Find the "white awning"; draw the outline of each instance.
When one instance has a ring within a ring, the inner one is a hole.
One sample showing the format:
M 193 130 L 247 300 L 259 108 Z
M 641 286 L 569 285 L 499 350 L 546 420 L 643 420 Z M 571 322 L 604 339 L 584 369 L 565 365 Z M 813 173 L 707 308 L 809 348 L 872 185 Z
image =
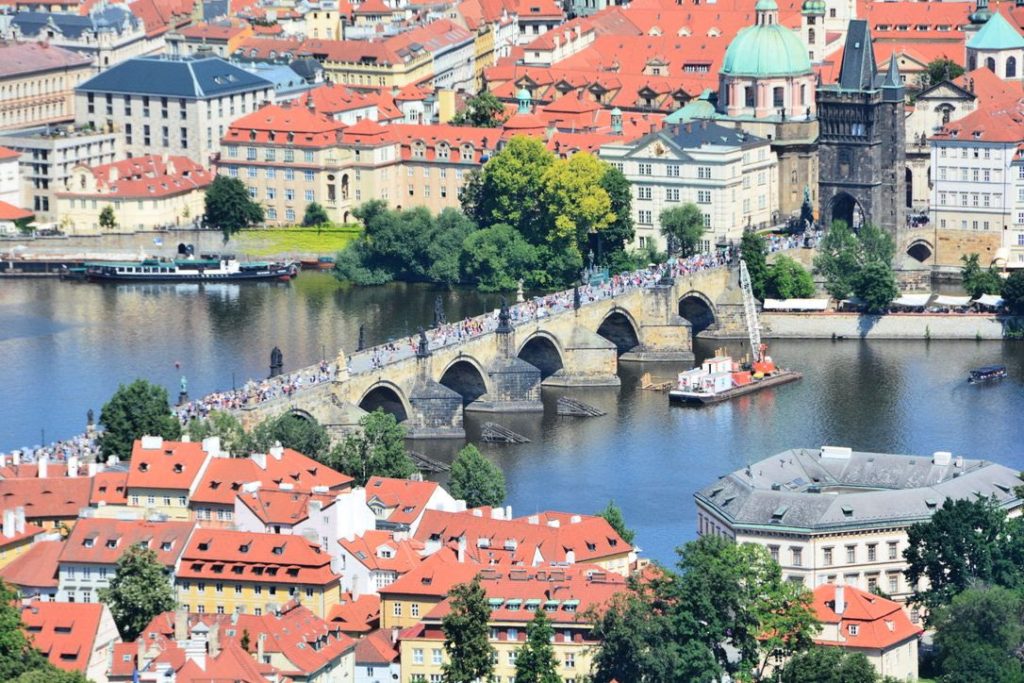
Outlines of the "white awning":
M 1000 308 L 1003 306 L 1004 302 L 1001 296 L 993 294 L 985 294 L 974 300 L 974 303 L 983 306 L 993 308 Z
M 766 299 L 763 305 L 763 309 L 767 311 L 824 311 L 828 308 L 829 299 L 816 299 L 794 298 L 784 300 Z
M 969 305 L 971 300 L 969 296 L 955 296 L 937 295 L 931 305 L 941 306 L 960 307 L 965 307 Z
M 895 299 L 892 303 L 892 305 L 912 308 L 918 308 L 926 306 L 931 297 L 930 293 L 924 294 L 906 294 Z

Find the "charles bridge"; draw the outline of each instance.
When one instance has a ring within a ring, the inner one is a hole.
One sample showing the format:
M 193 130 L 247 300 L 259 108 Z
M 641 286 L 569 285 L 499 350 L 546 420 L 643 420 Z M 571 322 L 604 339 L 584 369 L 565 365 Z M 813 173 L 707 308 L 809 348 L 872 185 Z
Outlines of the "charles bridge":
M 737 269 L 723 266 L 655 278 L 623 287 L 585 288 L 587 294 L 575 301 L 573 290 L 546 297 L 539 311 L 528 303 L 473 319 L 475 335 L 459 335 L 453 330 L 463 323 L 432 331 L 432 343 L 424 335 L 418 347 L 408 340 L 397 351 L 394 345 L 371 348 L 348 357 L 340 351 L 332 380 L 304 387 L 293 393 L 240 409 L 239 415 L 247 428 L 266 418 L 288 412 L 315 419 L 336 436 L 355 428 L 361 416 L 378 408 L 396 415 L 413 438 L 463 437 L 463 411 L 510 412 L 542 412 L 541 387 L 618 386 L 618 362 L 693 360 L 692 336 L 701 331 L 723 337 L 745 336 Z

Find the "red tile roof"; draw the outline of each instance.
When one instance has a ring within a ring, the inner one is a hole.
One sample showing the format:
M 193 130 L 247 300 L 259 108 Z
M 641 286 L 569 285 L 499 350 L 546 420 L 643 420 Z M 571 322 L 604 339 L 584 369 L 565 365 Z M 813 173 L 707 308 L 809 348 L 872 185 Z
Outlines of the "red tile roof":
M 193 535 L 182 557 L 177 573 L 178 579 L 203 579 L 283 583 L 325 586 L 337 582 L 340 577 L 331 570 L 331 557 L 317 545 L 300 536 L 241 532 L 209 529 L 198 529 Z
M 0 508 L 8 508 L 24 506 L 26 520 L 76 519 L 81 509 L 88 507 L 91 496 L 92 480 L 86 477 L 75 478 L 17 478 L 0 480 Z
M 167 568 L 173 568 L 195 528 L 195 522 L 153 522 L 141 520 L 123 520 L 99 518 L 83 518 L 77 522 L 69 535 L 60 558 L 61 563 L 76 563 L 113 565 L 130 546 L 142 544 L 156 552 L 157 560 Z
M 0 201 L 0 220 L 5 221 L 13 221 L 32 217 L 34 214 L 30 211 L 16 207 L 4 201 Z
M 401 575 L 410 571 L 421 563 L 424 544 L 414 539 L 397 540 L 392 532 L 373 530 L 351 540 L 339 539 L 339 544 L 359 562 L 371 571 L 391 571 Z M 388 552 L 391 557 L 384 557 L 381 552 Z
M 840 645 L 845 647 L 886 650 L 922 634 L 923 630 L 913 624 L 903 607 L 898 603 L 850 586 L 843 586 L 845 607 L 840 614 L 835 611 L 836 588 L 835 584 L 822 584 L 813 590 L 813 607 L 819 620 L 825 624 L 838 624 L 843 643 L 818 638 L 816 642 L 825 645 Z
M 386 666 L 397 662 L 400 653 L 393 645 L 391 631 L 379 629 L 359 640 L 355 652 L 355 660 L 356 666 L 369 665 Z
M 250 28 L 248 23 L 240 20 L 233 20 L 229 21 L 202 22 L 186 27 L 178 32 L 187 39 L 204 41 L 227 41 Z
M 21 153 L 11 149 L 4 147 L 0 146 L 0 160 L 20 159 Z
M 1016 93 L 1002 99 L 988 102 L 985 106 L 960 119 L 946 124 L 941 131 L 930 138 L 930 140 L 971 142 L 980 141 L 1002 143 L 1017 143 L 1024 138 L 1024 103 Z
M 63 670 L 85 672 L 91 656 L 105 606 L 100 603 L 63 603 L 32 600 L 21 608 L 21 617 L 27 633 L 35 647 L 44 653 L 53 665 Z
M 90 503 L 94 506 L 101 502 L 107 505 L 127 505 L 127 485 L 128 471 L 105 471 L 96 473 L 93 482 Z
M 249 59 L 272 59 L 289 54 L 293 56 L 299 52 L 303 41 L 296 38 L 269 38 L 261 36 L 245 38 L 235 51 L 233 56 Z
M 204 188 L 212 182 L 214 175 L 197 163 L 184 156 L 163 157 L 158 155 L 147 155 L 111 163 L 88 167 L 96 180 L 96 192 L 79 191 L 75 188 L 57 194 L 61 196 L 74 196 L 115 197 L 125 199 L 167 197 L 186 193 Z
M 130 680 L 136 667 L 139 647 L 138 641 L 115 643 L 113 650 L 112 661 L 109 673 L 111 677 L 122 678 L 126 680 Z
M 391 523 L 407 525 L 413 523 L 424 511 L 428 502 L 439 486 L 436 482 L 407 480 L 375 476 L 368 479 L 366 487 L 367 505 L 371 507 L 379 507 L 392 510 L 386 519 Z
M 294 492 L 311 493 L 316 486 L 335 494 L 349 487 L 353 479 L 324 465 L 292 449 L 284 448 L 279 451 L 273 449 L 268 453 L 246 458 L 215 458 L 211 460 L 190 499 L 194 503 L 210 503 L 232 505 L 243 484 L 249 482 L 259 482 L 262 490 L 277 489 L 283 484 L 291 485 Z
M 333 496 L 300 492 L 292 490 L 268 490 L 260 489 L 255 492 L 239 494 L 238 499 L 255 514 L 260 521 L 267 525 L 283 525 L 292 526 L 308 519 L 310 502 L 317 501 L 325 507 L 335 502 Z
M 179 442 L 163 441 L 155 448 L 143 448 L 143 440 L 136 440 L 133 445 L 127 482 L 128 489 L 141 488 L 180 491 L 188 491 L 200 475 L 209 456 L 203 449 L 201 442 Z
M 251 143 L 262 144 L 277 144 L 305 148 L 321 148 L 333 146 L 337 143 L 339 132 L 344 128 L 343 124 L 326 115 L 309 108 L 309 96 L 283 104 L 269 104 L 252 113 L 233 122 L 226 133 L 223 142 L 227 144 Z
M 11 536 L 9 537 L 0 534 L 0 549 L 18 544 L 46 532 L 43 528 L 35 524 L 27 523 L 23 531 L 19 532 L 15 529 L 11 529 Z
M 7 78 L 15 76 L 27 76 L 34 73 L 43 73 L 51 71 L 89 67 L 92 63 L 91 58 L 70 50 L 40 42 L 20 42 L 0 40 L 0 78 Z
M 392 596 L 414 595 L 421 596 L 444 597 L 454 585 L 469 581 L 480 571 L 481 565 L 468 560 L 459 563 L 456 553 L 450 549 L 445 548 L 428 557 L 415 568 L 389 585 L 377 590 L 382 599 Z
M 342 593 L 341 602 L 331 608 L 327 621 L 338 626 L 341 631 L 351 635 L 369 632 L 378 626 L 380 622 L 380 597 L 376 594 L 364 594 L 353 600 L 349 593 Z
M 63 541 L 37 541 L 23 554 L 16 558 L 0 570 L 0 577 L 7 583 L 22 589 L 31 588 L 57 588 L 58 584 L 57 572 L 58 568 L 58 558 L 64 548 Z

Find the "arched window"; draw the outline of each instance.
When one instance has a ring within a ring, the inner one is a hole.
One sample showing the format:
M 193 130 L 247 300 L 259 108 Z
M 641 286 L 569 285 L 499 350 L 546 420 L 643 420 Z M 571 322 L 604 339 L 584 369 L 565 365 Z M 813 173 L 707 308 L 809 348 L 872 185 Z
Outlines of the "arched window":
M 996 66 L 994 58 L 990 57 L 986 59 L 985 66 L 991 71 L 995 74 Z
M 1011 56 L 1006 60 L 1005 71 L 1005 78 L 1015 78 L 1017 69 L 1016 66 L 1016 59 Z
M 808 42 L 811 46 L 812 45 L 816 42 L 815 41 L 816 36 L 815 29 L 811 28 L 808 32 Z
M 975 54 L 974 56 L 973 54 L 969 56 L 968 65 L 968 70 L 971 71 L 975 70 L 977 67 Z
M 953 109 L 952 105 L 944 104 L 938 107 L 937 110 L 941 117 L 941 123 L 944 125 L 949 123 Z

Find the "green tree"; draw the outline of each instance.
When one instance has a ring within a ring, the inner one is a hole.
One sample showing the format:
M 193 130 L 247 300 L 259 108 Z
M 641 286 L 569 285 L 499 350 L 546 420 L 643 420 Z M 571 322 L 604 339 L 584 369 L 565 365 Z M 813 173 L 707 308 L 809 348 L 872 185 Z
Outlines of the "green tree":
M 9 681 L 16 679 L 25 672 L 40 669 L 46 669 L 49 665 L 46 657 L 32 646 L 25 632 L 18 605 L 18 593 L 0 579 L 0 680 Z
M 632 544 L 635 537 L 635 532 L 627 527 L 620 508 L 615 504 L 613 500 L 609 500 L 609 502 L 605 509 L 599 513 L 619 535 L 627 544 Z
M 891 266 L 875 260 L 864 265 L 856 275 L 853 281 L 854 294 L 865 302 L 868 310 L 874 312 L 884 312 L 892 301 L 900 294 Z
M 226 411 L 213 410 L 204 418 L 194 418 L 189 421 L 186 429 L 192 441 L 201 441 L 206 438 L 215 436 L 220 438 L 221 448 L 236 457 L 243 457 L 247 455 L 245 451 L 249 444 L 248 439 L 242 424 L 234 415 Z
M 181 427 L 179 420 L 171 412 L 166 389 L 138 378 L 129 385 L 121 385 L 111 398 L 101 409 L 99 424 L 104 428 L 98 443 L 105 455 L 114 455 L 124 458 L 130 457 L 134 441 L 145 435 L 160 436 L 174 441 L 180 437 Z
M 14 223 L 19 233 L 24 236 L 31 236 L 35 230 L 34 223 L 35 219 L 34 215 L 29 217 L 16 219 Z
M 557 672 L 557 663 L 552 644 L 555 633 L 552 625 L 543 609 L 538 608 L 526 629 L 527 642 L 517 652 L 515 667 L 515 683 L 561 683 L 562 679 Z
M 982 269 L 979 262 L 979 256 L 976 252 L 968 255 L 962 255 L 960 260 L 963 264 L 961 271 L 962 281 L 964 290 L 974 299 L 986 294 L 999 294 L 1003 285 L 1003 280 L 993 268 Z
M 361 433 L 347 436 L 341 444 L 333 449 L 328 459 L 328 465 L 354 478 L 356 486 L 365 486 L 370 477 L 377 476 L 406 479 L 417 471 L 405 448 L 405 431 L 392 414 L 378 409 L 360 419 Z
M 205 222 L 208 227 L 220 230 L 223 234 L 225 242 L 236 232 L 262 222 L 264 218 L 263 208 L 251 199 L 244 183 L 237 178 L 221 175 L 217 175 L 208 188 L 205 197 Z
M 805 683 L 813 681 L 815 683 L 876 683 L 879 679 L 877 672 L 864 654 L 850 652 L 841 647 L 829 646 L 815 646 L 789 660 L 781 670 L 779 676 L 779 683 Z
M 991 499 L 947 499 L 927 522 L 915 524 L 908 529 L 908 546 L 904 553 L 907 564 L 906 577 L 910 585 L 917 586 L 922 578 L 927 580 L 928 588 L 916 591 L 913 599 L 932 610 L 950 602 L 955 595 L 980 582 L 985 582 L 1008 587 L 1019 587 L 1024 582 L 1024 525 L 1018 520 L 1008 520 L 1005 512 Z
M 115 572 L 108 588 L 99 589 L 100 600 L 107 604 L 122 637 L 126 642 L 135 640 L 150 621 L 159 614 L 175 609 L 176 603 L 172 586 L 163 566 L 158 560 L 154 550 L 137 545 L 130 545 L 117 561 Z
M 881 228 L 871 223 L 865 223 L 856 237 L 859 244 L 859 262 L 861 267 L 875 261 L 890 266 L 895 253 L 895 244 L 891 235 Z
M 928 77 L 928 84 L 934 85 L 944 81 L 956 79 L 964 73 L 964 67 L 954 60 L 946 57 L 940 57 L 926 64 L 926 69 Z
M 49 664 L 44 667 L 27 671 L 12 681 L 15 683 L 90 683 L 90 681 L 85 675 L 78 671 L 66 671 Z
M 546 215 L 541 224 L 549 229 L 544 240 L 554 248 L 567 249 L 581 256 L 586 252 L 590 233 L 600 233 L 616 219 L 611 207 L 611 198 L 601 184 L 609 165 L 594 155 L 586 152 L 578 152 L 566 159 L 557 159 L 547 167 L 542 177 Z M 534 234 L 540 229 L 535 226 Z
M 482 291 L 515 291 L 518 281 L 521 277 L 528 287 L 546 286 L 551 282 L 540 269 L 537 249 L 528 243 L 525 238 L 512 227 L 506 224 L 498 224 L 484 229 L 475 231 L 468 236 L 462 246 L 460 258 L 464 281 L 475 285 Z
M 117 225 L 115 214 L 113 207 L 107 204 L 101 211 L 99 215 L 99 226 L 107 230 L 113 230 Z
M 322 205 L 314 201 L 308 204 L 305 211 L 302 223 L 303 227 L 322 227 L 330 222 L 327 212 Z
M 457 585 L 449 591 L 450 612 L 442 618 L 442 630 L 445 636 L 444 647 L 448 655 L 448 661 L 442 665 L 444 681 L 448 683 L 472 683 L 478 680 L 489 680 L 493 672 L 494 647 L 489 642 L 489 621 L 491 613 L 485 592 L 477 576 L 471 582 Z
M 506 498 L 505 478 L 501 468 L 487 460 L 473 444 L 469 444 L 460 451 L 452 464 L 448 490 L 455 498 L 465 500 L 467 507 L 500 506 Z
M 817 255 L 814 260 L 814 268 L 825 279 L 825 288 L 832 297 L 841 300 L 850 297 L 853 293 L 853 285 L 854 279 L 860 268 L 859 247 L 856 235 L 844 221 L 833 221 L 831 228 L 820 242 Z
M 740 257 L 746 264 L 751 280 L 753 293 L 756 298 L 763 301 L 766 296 L 766 284 L 768 271 L 766 251 L 766 247 L 764 239 L 756 233 L 748 230 L 742 236 L 740 246 Z
M 677 254 L 683 257 L 689 257 L 699 252 L 701 239 L 705 232 L 703 214 L 697 205 L 692 203 L 687 203 L 680 206 L 665 209 L 660 214 L 661 232 L 668 242 L 668 250 L 670 255 Z
M 239 644 L 242 649 L 248 652 L 251 645 L 251 635 L 247 629 L 243 629 L 240 639 Z
M 608 163 L 606 171 L 600 182 L 601 186 L 609 196 L 615 219 L 603 230 L 595 234 L 599 245 L 596 251 L 603 262 L 608 263 L 614 254 L 621 253 L 634 241 L 635 229 L 632 216 L 632 187 L 622 172 Z
M 1015 269 L 1002 284 L 1001 295 L 1008 307 L 1015 313 L 1019 314 L 1024 312 L 1024 270 Z
M 950 605 L 939 609 L 930 618 L 936 629 L 937 662 L 944 683 L 972 683 L 978 681 L 991 681 L 1019 683 L 1024 680 L 1024 670 L 1018 655 L 1024 639 L 1021 617 L 1024 606 L 1019 592 L 999 587 L 980 587 L 969 589 L 954 597 Z
M 785 255 L 779 255 L 768 270 L 765 286 L 767 297 L 782 299 L 813 297 L 815 291 L 814 283 L 811 275 L 800 263 Z
M 482 91 L 476 95 L 467 99 L 464 108 L 453 117 L 451 124 L 457 126 L 468 126 L 482 128 L 494 128 L 501 127 L 507 118 L 503 103 L 489 91 Z
M 240 446 L 245 450 L 252 452 L 265 452 L 276 444 L 292 449 L 322 463 L 327 456 L 330 446 L 330 438 L 325 428 L 313 419 L 291 413 L 286 413 L 274 418 L 268 418 L 256 426 Z
M 462 195 L 463 210 L 482 228 L 501 223 L 510 225 L 533 245 L 545 243 L 551 228 L 544 221 L 548 214 L 544 203 L 545 191 L 545 173 L 556 161 L 554 154 L 547 149 L 543 140 L 525 136 L 513 136 L 501 151 L 489 159 L 479 171 L 479 177 L 471 180 L 470 185 Z
M 430 264 L 425 275 L 432 281 L 451 286 L 462 281 L 461 259 L 463 246 L 466 240 L 476 229 L 476 225 L 458 209 L 446 208 L 435 219 L 435 232 L 429 236 L 427 247 L 427 259 Z

